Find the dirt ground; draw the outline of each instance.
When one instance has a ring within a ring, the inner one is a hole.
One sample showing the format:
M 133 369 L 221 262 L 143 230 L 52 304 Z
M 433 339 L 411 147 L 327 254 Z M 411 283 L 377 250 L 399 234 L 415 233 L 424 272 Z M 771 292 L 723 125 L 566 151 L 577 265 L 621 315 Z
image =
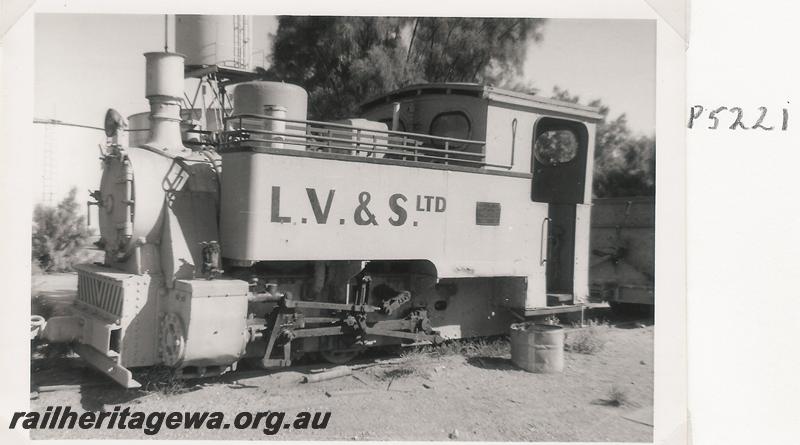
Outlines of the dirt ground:
M 188 430 L 163 428 L 156 436 L 145 436 L 141 430 L 40 430 L 32 432 L 33 439 L 127 438 L 190 439 L 377 440 L 540 441 L 652 441 L 653 373 L 653 330 L 652 322 L 615 319 L 608 311 L 591 314 L 609 319 L 611 323 L 594 328 L 591 338 L 600 340 L 604 346 L 592 354 L 565 351 L 565 371 L 557 374 L 535 374 L 524 371 L 511 364 L 507 338 L 483 342 L 466 342 L 432 351 L 407 350 L 400 356 L 395 352 L 377 352 L 353 361 L 351 365 L 371 365 L 353 371 L 352 375 L 318 383 L 301 383 L 303 377 L 329 365 L 309 364 L 296 369 L 270 372 L 243 371 L 216 378 L 189 381 L 168 390 L 123 390 L 107 382 L 75 357 L 33 360 L 31 409 L 44 411 L 47 406 L 67 405 L 78 411 L 111 411 L 117 406 L 138 411 L 222 411 L 227 421 L 242 411 L 284 411 L 289 423 L 299 411 L 331 411 L 327 429 L 282 429 L 274 436 L 265 435 L 261 429 Z M 71 277 L 53 278 L 42 290 L 50 299 L 66 296 Z M 568 330 L 568 343 L 579 335 L 579 330 Z M 47 391 L 47 385 L 73 384 Z M 625 401 L 620 407 L 613 401 Z

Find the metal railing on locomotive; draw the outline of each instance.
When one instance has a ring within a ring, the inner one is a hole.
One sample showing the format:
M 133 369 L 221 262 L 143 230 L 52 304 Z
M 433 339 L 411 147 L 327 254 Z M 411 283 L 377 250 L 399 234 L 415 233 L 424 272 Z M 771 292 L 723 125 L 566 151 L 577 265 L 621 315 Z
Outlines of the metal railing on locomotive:
M 422 162 L 432 162 L 479 168 L 487 167 L 511 169 L 510 165 L 489 164 L 485 162 L 486 141 L 467 140 L 415 133 L 357 127 L 344 124 L 307 120 L 298 120 L 272 116 L 252 114 L 242 114 L 224 119 L 226 130 L 221 133 L 219 147 L 220 151 L 231 150 L 244 147 L 255 149 L 283 148 L 287 145 L 303 150 L 354 156 Z M 444 148 L 435 148 L 424 145 L 427 141 L 439 143 Z M 284 131 L 276 130 L 275 121 L 287 124 Z M 470 152 L 467 147 L 476 147 Z

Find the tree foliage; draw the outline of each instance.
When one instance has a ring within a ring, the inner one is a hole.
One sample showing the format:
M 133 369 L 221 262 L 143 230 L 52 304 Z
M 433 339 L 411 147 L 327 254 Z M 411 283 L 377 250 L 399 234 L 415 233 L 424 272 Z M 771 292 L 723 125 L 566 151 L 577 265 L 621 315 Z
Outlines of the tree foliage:
M 408 60 L 419 65 L 425 79 L 430 82 L 466 82 L 497 83 L 508 81 L 520 72 L 525 60 L 528 41 L 541 41 L 543 19 L 517 18 L 509 19 L 487 18 L 456 18 L 425 17 L 414 19 Z
M 74 187 L 63 200 L 55 206 L 47 206 L 39 204 L 34 208 L 32 234 L 32 261 L 36 261 L 45 272 L 53 272 L 68 271 L 74 263 L 83 259 L 83 249 L 92 233 L 85 223 L 84 217 L 79 214 L 76 198 L 77 191 Z
M 596 197 L 651 196 L 655 195 L 655 141 L 653 137 L 633 134 L 627 124 L 627 119 L 624 113 L 613 119 L 609 119 L 610 109 L 601 100 L 596 99 L 588 103 L 589 106 L 598 107 L 603 117 L 602 121 L 597 125 L 594 158 L 594 173 L 593 192 Z M 579 104 L 580 98 L 556 86 L 553 93 L 553 98 Z
M 326 17 L 280 16 L 273 42 L 272 65 L 264 74 L 265 79 L 284 81 L 301 85 L 309 92 L 309 117 L 313 119 L 332 119 L 357 116 L 359 102 L 373 96 L 416 83 L 431 82 L 475 82 L 492 83 L 509 82 L 520 71 L 524 62 L 527 41 L 541 39 L 542 19 L 367 17 Z

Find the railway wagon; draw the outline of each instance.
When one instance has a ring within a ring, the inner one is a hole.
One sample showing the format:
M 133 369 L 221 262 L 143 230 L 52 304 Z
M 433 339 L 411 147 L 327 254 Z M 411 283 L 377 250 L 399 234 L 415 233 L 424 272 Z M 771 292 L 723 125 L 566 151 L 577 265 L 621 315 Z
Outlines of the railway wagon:
M 430 84 L 404 88 L 364 102 L 361 116 L 330 122 L 307 120 L 308 95 L 301 87 L 278 82 L 250 81 L 235 84 L 232 110 L 221 131 L 206 133 L 201 141 L 180 136 L 184 68 L 181 54 L 146 53 L 146 95 L 150 103 L 150 132 L 146 141 L 134 147 L 117 143 L 118 127 L 109 129 L 110 141 L 104 152 L 101 188 L 92 193 L 100 215 L 102 263 L 78 265 L 78 294 L 73 315 L 49 319 L 39 335 L 51 341 L 73 341 L 80 356 L 123 386 L 136 387 L 131 368 L 159 365 L 173 366 L 185 376 L 205 376 L 233 370 L 243 359 L 265 368 L 288 366 L 301 355 L 315 353 L 334 363 L 346 362 L 368 346 L 422 342 L 505 333 L 514 318 L 576 309 L 589 298 L 588 266 L 592 169 L 595 125 L 601 117 L 596 109 L 482 85 L 468 84 Z
M 595 198 L 592 207 L 591 237 L 590 292 L 593 299 L 607 301 L 614 309 L 623 311 L 652 308 L 655 303 L 654 289 L 655 275 L 655 197 L 634 197 Z

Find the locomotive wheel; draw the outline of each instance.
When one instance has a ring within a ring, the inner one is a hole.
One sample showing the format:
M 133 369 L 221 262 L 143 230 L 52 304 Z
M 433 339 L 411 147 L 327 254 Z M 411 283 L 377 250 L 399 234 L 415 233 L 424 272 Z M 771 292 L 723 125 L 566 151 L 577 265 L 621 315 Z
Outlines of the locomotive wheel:
M 185 350 L 185 338 L 183 324 L 179 316 L 173 313 L 168 313 L 161 319 L 159 342 L 159 350 L 162 362 L 167 366 L 175 367 L 182 361 Z
M 360 349 L 340 349 L 338 350 L 323 350 L 319 351 L 321 357 L 326 361 L 332 364 L 340 365 L 348 363 L 361 353 L 363 351 Z

